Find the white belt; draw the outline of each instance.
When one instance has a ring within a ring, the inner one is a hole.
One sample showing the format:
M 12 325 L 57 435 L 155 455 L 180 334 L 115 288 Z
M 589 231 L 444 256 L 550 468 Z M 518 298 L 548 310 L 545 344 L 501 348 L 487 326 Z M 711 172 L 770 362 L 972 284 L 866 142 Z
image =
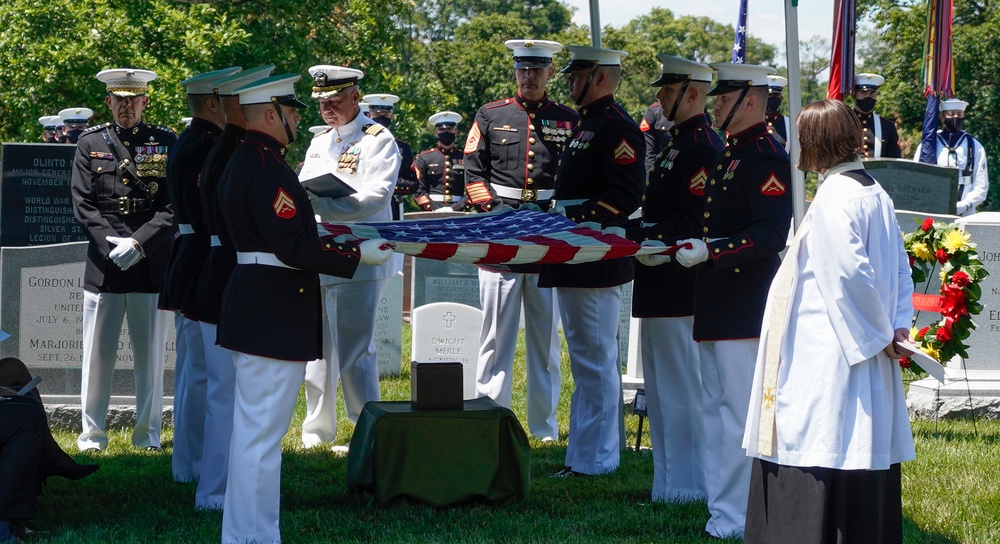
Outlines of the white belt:
M 211 247 L 219 247 L 221 246 L 221 242 L 218 236 L 213 234 L 210 238 L 210 243 Z
M 296 269 L 293 267 L 289 266 L 282 262 L 272 253 L 254 252 L 237 252 L 237 264 L 256 264 L 279 267 L 281 268 Z
M 591 199 L 565 199 L 563 200 L 553 201 L 553 206 L 564 206 L 562 207 L 579 205 Z
M 659 223 L 655 222 L 647 222 L 643 221 L 642 223 L 641 221 L 641 227 L 644 228 L 654 227 Z
M 449 197 L 449 200 L 446 200 L 444 195 L 440 194 L 430 194 L 429 196 L 432 201 L 437 202 L 450 202 L 452 203 L 461 201 L 463 197 L 460 195 L 453 195 Z
M 516 188 L 495 184 L 491 184 L 492 188 L 498 196 L 509 199 L 520 200 L 526 202 L 541 200 L 543 201 L 551 199 L 554 193 L 553 189 L 539 189 L 541 190 Z
M 179 234 L 184 235 L 190 234 L 194 234 L 195 230 L 191 224 L 177 224 Z

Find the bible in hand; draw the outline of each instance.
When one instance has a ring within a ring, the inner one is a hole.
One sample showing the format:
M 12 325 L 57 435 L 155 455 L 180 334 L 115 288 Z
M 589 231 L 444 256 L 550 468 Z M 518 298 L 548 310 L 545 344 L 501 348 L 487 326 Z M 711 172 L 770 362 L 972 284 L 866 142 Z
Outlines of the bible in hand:
M 331 173 L 325 173 L 325 174 L 300 182 L 304 188 L 320 197 L 335 198 L 339 198 L 356 193 L 356 190 L 342 180 Z

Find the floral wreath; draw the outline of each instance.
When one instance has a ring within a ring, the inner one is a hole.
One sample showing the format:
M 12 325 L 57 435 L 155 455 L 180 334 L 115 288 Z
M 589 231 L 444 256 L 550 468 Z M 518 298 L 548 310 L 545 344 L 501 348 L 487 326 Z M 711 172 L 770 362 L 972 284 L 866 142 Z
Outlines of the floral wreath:
M 977 245 L 971 241 L 971 235 L 955 224 L 936 222 L 931 218 L 926 218 L 918 229 L 904 236 L 904 245 L 909 258 L 914 285 L 925 282 L 937 263 L 942 267 L 939 274 L 941 282 L 940 295 L 913 294 L 914 310 L 933 311 L 941 313 L 941 320 L 918 330 L 915 326 L 911 330 L 911 337 L 923 352 L 937 360 L 946 362 L 956 355 L 968 358 L 965 341 L 976 326 L 971 317 L 982 311 L 980 282 L 990 274 L 983 267 L 975 250 Z M 901 366 L 922 373 L 909 357 L 899 361 Z

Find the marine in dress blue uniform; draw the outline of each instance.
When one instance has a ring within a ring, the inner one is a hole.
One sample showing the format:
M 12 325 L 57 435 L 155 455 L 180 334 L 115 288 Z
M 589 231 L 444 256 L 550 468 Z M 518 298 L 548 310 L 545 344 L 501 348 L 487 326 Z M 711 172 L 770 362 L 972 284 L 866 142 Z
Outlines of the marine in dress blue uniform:
M 400 155 L 400 163 L 395 187 L 393 195 L 392 220 L 401 220 L 403 216 L 405 199 L 415 191 L 417 184 L 417 180 L 414 165 L 414 157 L 411 146 L 398 138 L 394 138 Z M 369 94 L 362 97 L 363 101 L 368 104 L 368 110 L 366 115 L 386 128 L 390 128 L 395 115 L 395 105 L 399 100 L 398 96 L 390 94 Z
M 240 71 L 241 67 L 230 68 L 203 73 L 180 82 L 186 91 L 188 104 L 193 117 L 191 122 L 178 138 L 167 164 L 167 190 L 174 213 L 174 224 L 177 230 L 170 262 L 164 277 L 158 304 L 160 309 L 173 311 L 177 352 L 174 391 L 174 437 L 172 449 L 172 473 L 175 481 L 184 482 L 197 480 L 200 474 L 207 396 L 207 372 L 198 309 L 189 303 L 187 314 L 181 311 L 186 292 L 195 281 L 196 275 L 209 248 L 209 235 L 205 232 L 199 187 L 200 172 L 206 156 L 222 131 L 224 118 L 219 101 L 212 91 L 214 81 Z
M 195 508 L 200 509 L 222 509 L 228 475 L 229 445 L 232 433 L 235 381 L 235 370 L 232 352 L 218 345 L 216 339 L 223 292 L 236 263 L 236 253 L 224 222 L 218 195 L 218 184 L 229 159 L 246 134 L 245 122 L 234 90 L 270 75 L 275 66 L 265 65 L 225 77 L 214 82 L 212 91 L 217 95 L 225 117 L 225 127 L 204 160 L 198 185 L 201 202 L 203 231 L 209 238 L 210 247 L 184 299 L 183 312 L 197 311 L 206 367 L 206 400 L 203 445 L 201 455 L 201 468 L 195 495 Z
M 671 139 L 671 128 L 673 124 L 664 114 L 662 105 L 657 101 L 648 106 L 641 119 L 639 126 L 644 135 L 646 147 L 645 160 L 646 172 L 649 173 L 653 166 L 655 160 Z
M 413 167 L 416 175 L 417 183 L 414 193 L 414 203 L 424 211 L 464 211 L 470 203 L 465 193 L 464 152 L 455 146 L 457 131 L 457 124 L 463 119 L 460 114 L 448 111 L 434 113 L 428 120 L 434 128 L 434 133 L 438 143 L 434 148 L 424 151 L 414 159 Z
M 350 277 L 362 262 L 375 263 L 390 256 L 380 248 L 385 240 L 371 240 L 359 244 L 320 239 L 308 196 L 285 159 L 286 145 L 293 140 L 304 104 L 295 97 L 294 84 L 299 75 L 272 76 L 237 89 L 249 129 L 246 138 L 230 158 L 218 188 L 224 220 L 236 250 L 238 263 L 225 289 L 218 330 L 219 344 L 235 352 L 236 390 L 230 462 L 223 516 L 222 543 L 281 542 L 279 531 L 281 439 L 287 431 L 304 377 L 306 361 L 321 358 L 322 346 L 319 272 Z M 367 248 L 373 257 L 364 257 Z
M 788 136 L 790 127 L 789 124 L 789 118 L 781 113 L 780 108 L 783 97 L 784 90 L 787 85 L 787 78 L 775 75 L 768 75 L 768 91 L 767 110 L 765 116 L 765 121 L 768 129 L 768 133 L 785 149 L 786 153 L 789 151 L 789 145 Z
M 500 205 L 541 209 L 547 209 L 552 196 L 556 161 L 579 118 L 575 111 L 550 100 L 546 92 L 546 84 L 554 73 L 551 57 L 563 48 L 560 43 L 541 40 L 509 40 L 504 44 L 512 50 L 518 91 L 515 96 L 484 105 L 479 110 L 465 146 L 466 190 L 477 211 L 486 212 Z M 561 392 L 560 345 L 558 334 L 558 310 L 553 289 L 537 287 L 539 266 L 479 266 L 480 301 L 483 313 L 477 369 L 477 394 L 491 398 L 500 405 L 511 406 L 513 370 L 520 311 L 524 308 L 525 329 L 528 427 L 532 435 L 543 440 L 557 439 L 559 432 L 557 417 L 558 400 Z
M 56 132 L 57 123 L 60 118 L 56 115 L 47 115 L 38 118 L 38 122 L 43 126 L 42 141 L 44 143 L 59 143 L 56 138 Z
M 93 115 L 93 110 L 85 107 L 74 107 L 64 109 L 60 111 L 58 117 L 61 118 L 64 124 L 64 143 L 77 143 L 79 137 L 89 126 L 89 120 Z
M 778 254 L 785 246 L 792 213 L 789 158 L 782 147 L 768 134 L 765 121 L 768 75 L 775 73 L 773 68 L 744 64 L 722 63 L 710 65 L 718 71 L 718 82 L 709 94 L 717 96 L 714 108 L 716 127 L 728 131 L 725 148 L 714 159 L 705 191 L 705 207 L 702 216 L 702 237 L 680 240 L 693 248 L 679 250 L 674 258 L 685 267 L 696 267 L 693 338 L 699 342 L 708 473 L 708 506 L 710 517 L 705 530 L 716 538 L 743 534 L 751 465 L 741 446 L 767 290 L 780 261 Z
M 89 240 L 84 276 L 83 347 L 82 368 L 82 431 L 76 443 L 81 450 L 107 448 L 105 425 L 121 328 L 125 315 L 133 348 L 137 421 L 131 437 L 135 446 L 159 449 L 162 412 L 163 368 L 167 314 L 155 307 L 173 236 L 172 212 L 165 187 L 165 165 L 176 137 L 170 130 L 142 122 L 142 113 L 149 101 L 146 95 L 148 83 L 157 77 L 154 72 L 129 68 L 104 70 L 96 75 L 109 91 L 105 99 L 115 121 L 90 128 L 80 136 L 74 158 L 71 187 L 75 214 Z
M 322 222 L 365 221 L 390 221 L 393 189 L 397 179 L 399 156 L 391 131 L 360 113 L 358 80 L 365 75 L 359 70 L 333 65 L 317 65 L 308 69 L 313 81 L 312 98 L 317 99 L 328 129 L 311 140 L 299 177 L 303 181 L 327 174 L 335 175 L 355 190 L 353 194 L 338 198 L 321 197 L 310 193 L 313 209 Z M 335 441 L 337 432 L 336 392 L 340 382 L 347 419 L 354 423 L 367 402 L 380 400 L 377 353 L 373 340 L 378 306 L 388 282 L 402 268 L 401 255 L 378 266 L 360 266 L 351 279 L 324 274 L 320 278 L 324 303 L 324 359 L 309 362 L 306 368 L 306 416 L 302 425 L 302 442 L 307 447 Z
M 702 419 L 701 376 L 697 345 L 692 337 L 695 271 L 670 260 L 668 256 L 638 256 L 633 286 L 632 315 L 640 319 L 639 338 L 654 468 L 652 494 L 653 501 L 702 499 L 707 495 L 704 427 Z M 713 72 L 709 66 L 670 55 L 659 55 L 662 75 L 651 84 L 659 88 L 658 96 L 670 121 L 672 137 L 657 158 L 649 174 L 643 197 L 641 224 L 630 229 L 630 237 L 644 246 L 661 247 L 676 245 L 677 240 L 700 235 L 705 191 L 711 165 L 723 145 L 704 112 Z
M 633 278 L 634 259 L 629 258 L 574 265 L 543 265 L 539 277 L 539 286 L 556 288 L 575 386 L 571 401 L 569 437 L 565 466 L 559 475 L 598 474 L 613 471 L 619 465 L 623 422 L 621 380 L 617 342 L 622 286 Z M 621 79 L 620 61 L 626 52 L 600 48 L 568 46 L 573 58 L 563 72 L 567 74 L 570 96 L 579 107 L 580 119 L 557 163 L 554 200 L 549 212 L 565 214 L 571 220 L 600 229 L 611 229 L 623 235 L 627 217 L 639 207 L 645 177 L 643 156 L 645 146 L 641 130 L 612 96 Z
M 877 101 L 878 88 L 884 84 L 884 78 L 880 75 L 868 73 L 862 73 L 855 76 L 855 84 L 852 95 L 855 103 L 854 110 L 861 122 L 864 147 L 863 158 L 901 158 L 901 151 L 898 141 L 898 135 L 897 130 L 893 122 L 874 113 L 874 108 Z

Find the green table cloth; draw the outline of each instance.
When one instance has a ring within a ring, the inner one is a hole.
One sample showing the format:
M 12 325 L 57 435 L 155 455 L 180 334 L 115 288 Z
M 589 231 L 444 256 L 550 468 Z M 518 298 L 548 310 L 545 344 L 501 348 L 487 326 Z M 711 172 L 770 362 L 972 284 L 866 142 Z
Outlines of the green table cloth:
M 409 401 L 393 402 L 368 402 L 360 415 L 350 443 L 347 476 L 348 488 L 353 491 L 372 494 L 380 504 L 396 504 L 414 500 L 437 506 L 445 506 L 475 500 L 503 504 L 517 503 L 526 499 L 530 475 L 530 449 L 526 434 L 512 411 L 497 405 L 489 397 L 465 401 L 463 410 L 413 410 Z

